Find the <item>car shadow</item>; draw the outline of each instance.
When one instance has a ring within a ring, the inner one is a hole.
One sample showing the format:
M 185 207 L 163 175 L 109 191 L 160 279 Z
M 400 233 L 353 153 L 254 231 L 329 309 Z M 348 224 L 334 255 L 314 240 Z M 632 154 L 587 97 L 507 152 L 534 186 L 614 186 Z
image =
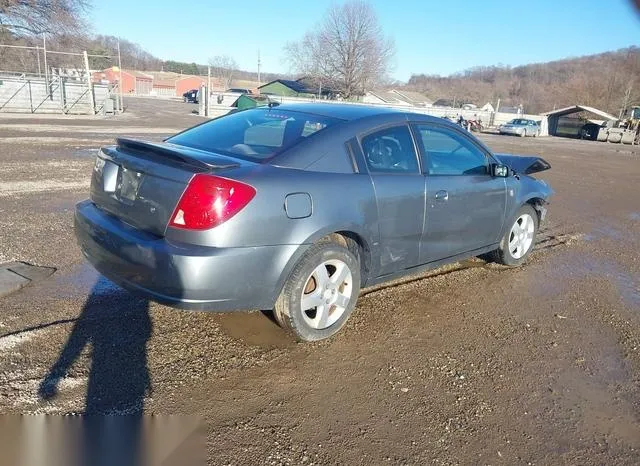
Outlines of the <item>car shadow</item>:
M 60 381 L 64 378 L 86 348 L 90 347 L 90 365 L 84 411 L 84 415 L 134 415 L 142 413 L 146 394 L 150 392 L 151 386 L 147 358 L 146 345 L 152 333 L 152 325 L 149 313 L 149 300 L 135 297 L 123 291 L 107 294 L 101 292 L 104 288 L 102 276 L 94 286 L 83 307 L 66 342 L 57 359 L 41 382 L 39 388 L 39 396 L 45 400 L 51 400 L 57 396 Z

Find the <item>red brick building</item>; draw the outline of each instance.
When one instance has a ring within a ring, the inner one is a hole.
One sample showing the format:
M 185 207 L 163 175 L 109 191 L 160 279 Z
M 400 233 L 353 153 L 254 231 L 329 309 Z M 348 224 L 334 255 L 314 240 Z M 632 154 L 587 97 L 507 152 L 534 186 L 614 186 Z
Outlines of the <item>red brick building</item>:
M 116 66 L 97 72 L 93 73 L 93 81 L 98 83 L 111 84 L 115 84 L 119 83 L 120 75 L 122 76 L 122 90 L 124 94 L 150 95 L 153 87 L 153 76 L 138 71 L 121 69 L 122 71 Z
M 191 76 L 184 76 L 175 81 L 175 88 L 176 96 L 182 97 L 184 93 L 192 89 L 198 89 L 202 86 L 207 84 L 207 77 Z M 212 83 L 214 81 L 212 78 Z
M 180 97 L 186 92 L 193 89 L 198 89 L 202 86 L 207 84 L 207 76 L 184 75 L 172 72 L 142 72 L 122 69 L 122 89 L 125 94 L 150 95 Z M 110 84 L 117 84 L 120 78 L 120 72 L 118 67 L 113 67 L 97 72 L 93 73 L 93 81 L 97 83 Z M 221 89 L 219 80 L 215 78 L 211 78 L 212 89 Z
M 207 84 L 207 76 L 184 75 L 172 72 L 148 72 L 153 78 L 153 94 L 160 96 L 172 96 L 181 97 L 186 92 L 193 89 L 198 89 L 202 86 Z M 211 78 L 212 87 L 216 87 L 217 79 Z

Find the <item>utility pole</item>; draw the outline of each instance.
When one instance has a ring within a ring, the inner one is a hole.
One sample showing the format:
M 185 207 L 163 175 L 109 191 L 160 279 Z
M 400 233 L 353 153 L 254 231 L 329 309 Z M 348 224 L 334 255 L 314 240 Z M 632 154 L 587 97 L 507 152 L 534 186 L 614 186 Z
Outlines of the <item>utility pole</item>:
M 210 116 L 210 106 L 211 86 L 211 67 L 212 66 L 208 65 L 207 86 L 206 107 L 206 116 Z
M 120 50 L 120 45 L 119 38 L 117 44 L 118 58 L 119 80 L 119 85 L 118 83 L 120 98 L 120 110 L 121 114 L 124 110 L 123 99 L 123 92 L 122 71 L 121 57 Z
M 45 79 L 45 86 L 47 90 L 47 95 L 50 96 L 51 94 L 49 83 L 48 67 L 47 63 L 46 48 L 46 37 L 44 33 L 43 34 L 43 47 L 44 57 Z
M 257 67 L 258 83 L 258 87 L 262 86 L 261 85 L 261 74 L 260 69 L 261 65 L 260 56 L 260 50 L 258 50 L 258 56 Z
M 95 102 L 95 98 L 93 90 L 88 58 L 88 55 L 86 51 L 83 51 L 83 55 L 85 68 L 87 77 L 87 81 L 89 94 L 90 103 L 92 110 L 92 114 L 95 114 L 96 107 Z
M 39 52 L 39 46 L 36 46 L 37 59 L 38 71 L 38 77 L 41 77 L 41 66 Z

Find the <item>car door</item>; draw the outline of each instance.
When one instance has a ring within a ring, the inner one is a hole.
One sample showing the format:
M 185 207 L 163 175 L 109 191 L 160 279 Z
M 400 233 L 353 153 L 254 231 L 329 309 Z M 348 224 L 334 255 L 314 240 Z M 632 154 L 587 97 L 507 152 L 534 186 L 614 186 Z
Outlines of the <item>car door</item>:
M 466 132 L 443 125 L 418 123 L 413 126 L 420 151 L 426 176 L 426 207 L 425 226 L 421 242 L 421 263 L 431 262 L 494 244 L 498 241 L 505 213 L 506 195 L 506 183 L 504 178 L 493 177 L 490 173 L 490 164 L 493 160 L 488 152 L 473 140 Z
M 376 275 L 383 276 L 417 265 L 420 259 L 419 251 L 424 221 L 425 199 L 424 177 L 421 171 L 415 143 L 408 124 L 404 123 L 375 130 L 360 137 L 360 146 L 375 192 L 378 217 L 379 239 L 379 261 L 373 265 L 377 267 Z

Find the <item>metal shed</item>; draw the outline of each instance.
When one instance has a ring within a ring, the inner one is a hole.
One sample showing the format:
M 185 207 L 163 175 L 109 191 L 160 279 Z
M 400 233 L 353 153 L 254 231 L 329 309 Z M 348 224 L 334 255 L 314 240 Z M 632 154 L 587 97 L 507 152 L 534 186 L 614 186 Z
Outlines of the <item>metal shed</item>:
M 571 137 L 579 134 L 579 128 L 571 128 L 573 127 L 564 128 L 562 124 L 564 118 L 570 115 L 582 112 L 586 112 L 595 115 L 601 119 L 607 121 L 616 121 L 618 118 L 608 113 L 593 107 L 582 105 L 576 105 L 568 107 L 542 113 L 541 115 L 547 119 L 548 127 L 548 134 L 554 136 L 560 136 Z M 573 134 L 575 129 L 576 134 Z

